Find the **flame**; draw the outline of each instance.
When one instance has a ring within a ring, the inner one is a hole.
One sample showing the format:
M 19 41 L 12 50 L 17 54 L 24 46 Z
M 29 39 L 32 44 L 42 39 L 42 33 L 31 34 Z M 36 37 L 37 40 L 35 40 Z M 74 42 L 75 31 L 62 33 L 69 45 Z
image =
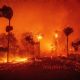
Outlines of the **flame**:
M 16 57 L 13 62 L 14 63 L 26 62 L 28 61 L 28 58 Z
M 36 36 L 38 41 L 42 40 L 43 36 L 44 35 L 39 34 L 37 35 Z
M 7 61 L 7 59 L 5 58 L 1 58 L 0 61 L 0 63 L 6 63 Z
M 11 63 L 23 63 L 28 62 L 28 58 L 20 57 L 18 56 L 14 58 L 10 58 L 9 61 Z M 0 61 L 0 63 L 7 63 L 7 58 L 5 57 L 6 58 L 1 58 Z

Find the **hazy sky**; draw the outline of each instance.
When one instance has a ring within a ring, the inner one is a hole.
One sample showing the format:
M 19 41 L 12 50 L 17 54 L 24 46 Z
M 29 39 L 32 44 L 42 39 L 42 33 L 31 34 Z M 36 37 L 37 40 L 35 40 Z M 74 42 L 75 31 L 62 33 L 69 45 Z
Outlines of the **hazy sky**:
M 11 23 L 14 28 L 14 34 L 15 32 L 16 36 L 20 36 L 21 34 L 21 33 L 29 31 L 35 33 L 33 34 L 42 33 L 44 35 L 44 39 L 43 39 L 41 44 L 43 45 L 41 46 L 44 46 L 44 49 L 48 49 L 46 48 L 45 47 L 47 47 L 51 44 L 53 36 L 54 31 L 57 30 L 61 32 L 62 32 L 63 28 L 69 25 L 73 27 L 74 31 L 74 32 L 71 36 L 71 40 L 74 39 L 74 40 L 80 37 L 80 0 L 0 0 L 0 7 L 2 7 L 4 5 L 8 5 L 12 7 L 14 14 L 13 19 L 12 17 Z M 8 21 L 6 19 L 2 18 L 0 20 L 0 32 L 3 32 L 5 30 L 5 26 L 8 25 Z

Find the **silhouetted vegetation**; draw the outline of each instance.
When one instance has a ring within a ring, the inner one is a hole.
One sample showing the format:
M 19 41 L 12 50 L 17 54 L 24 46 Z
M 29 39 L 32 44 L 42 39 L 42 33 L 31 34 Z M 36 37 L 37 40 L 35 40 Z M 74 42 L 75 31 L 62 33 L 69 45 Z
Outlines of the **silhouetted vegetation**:
M 73 31 L 74 30 L 70 27 L 68 27 L 64 29 L 64 32 L 67 38 L 67 57 L 69 55 L 68 48 L 68 40 L 69 36 Z

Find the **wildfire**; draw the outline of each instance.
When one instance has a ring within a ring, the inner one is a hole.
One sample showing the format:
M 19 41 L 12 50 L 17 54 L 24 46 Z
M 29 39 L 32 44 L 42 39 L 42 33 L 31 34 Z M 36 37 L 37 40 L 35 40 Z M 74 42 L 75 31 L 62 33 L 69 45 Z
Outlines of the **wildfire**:
M 9 61 L 11 63 L 23 63 L 28 62 L 28 58 L 20 57 L 18 56 L 14 58 L 10 58 Z M 0 61 L 0 63 L 7 63 L 7 59 L 6 58 L 2 58 Z
M 1 58 L 0 61 L 0 63 L 6 63 L 7 61 L 7 59 L 5 58 Z
M 28 62 L 28 58 L 26 58 L 16 57 L 13 62 L 14 63 L 20 63 L 23 62 L 21 63 Z

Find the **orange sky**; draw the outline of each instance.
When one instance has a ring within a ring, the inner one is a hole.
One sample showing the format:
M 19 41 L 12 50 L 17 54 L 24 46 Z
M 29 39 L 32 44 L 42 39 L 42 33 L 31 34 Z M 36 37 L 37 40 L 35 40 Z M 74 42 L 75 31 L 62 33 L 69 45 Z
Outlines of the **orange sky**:
M 1 8 L 4 4 L 7 5 L 11 6 L 14 12 L 14 15 L 11 21 L 11 24 L 14 28 L 14 32 L 18 38 L 19 37 L 21 36 L 21 33 L 29 31 L 35 33 L 33 34 L 41 33 L 45 36 L 44 37 L 42 41 L 41 42 L 42 50 L 49 50 L 49 47 L 51 44 L 54 32 L 56 30 L 60 31 L 59 34 L 61 37 L 60 33 L 62 33 L 63 28 L 67 26 L 68 25 L 72 26 L 74 30 L 74 33 L 71 35 L 70 40 L 80 38 L 80 10 L 80 0 L 0 0 L 0 6 Z M 8 25 L 8 21 L 6 19 L 2 18 L 0 18 L 0 32 L 4 32 L 6 24 L 7 25 Z M 63 37 L 62 39 L 64 39 Z

